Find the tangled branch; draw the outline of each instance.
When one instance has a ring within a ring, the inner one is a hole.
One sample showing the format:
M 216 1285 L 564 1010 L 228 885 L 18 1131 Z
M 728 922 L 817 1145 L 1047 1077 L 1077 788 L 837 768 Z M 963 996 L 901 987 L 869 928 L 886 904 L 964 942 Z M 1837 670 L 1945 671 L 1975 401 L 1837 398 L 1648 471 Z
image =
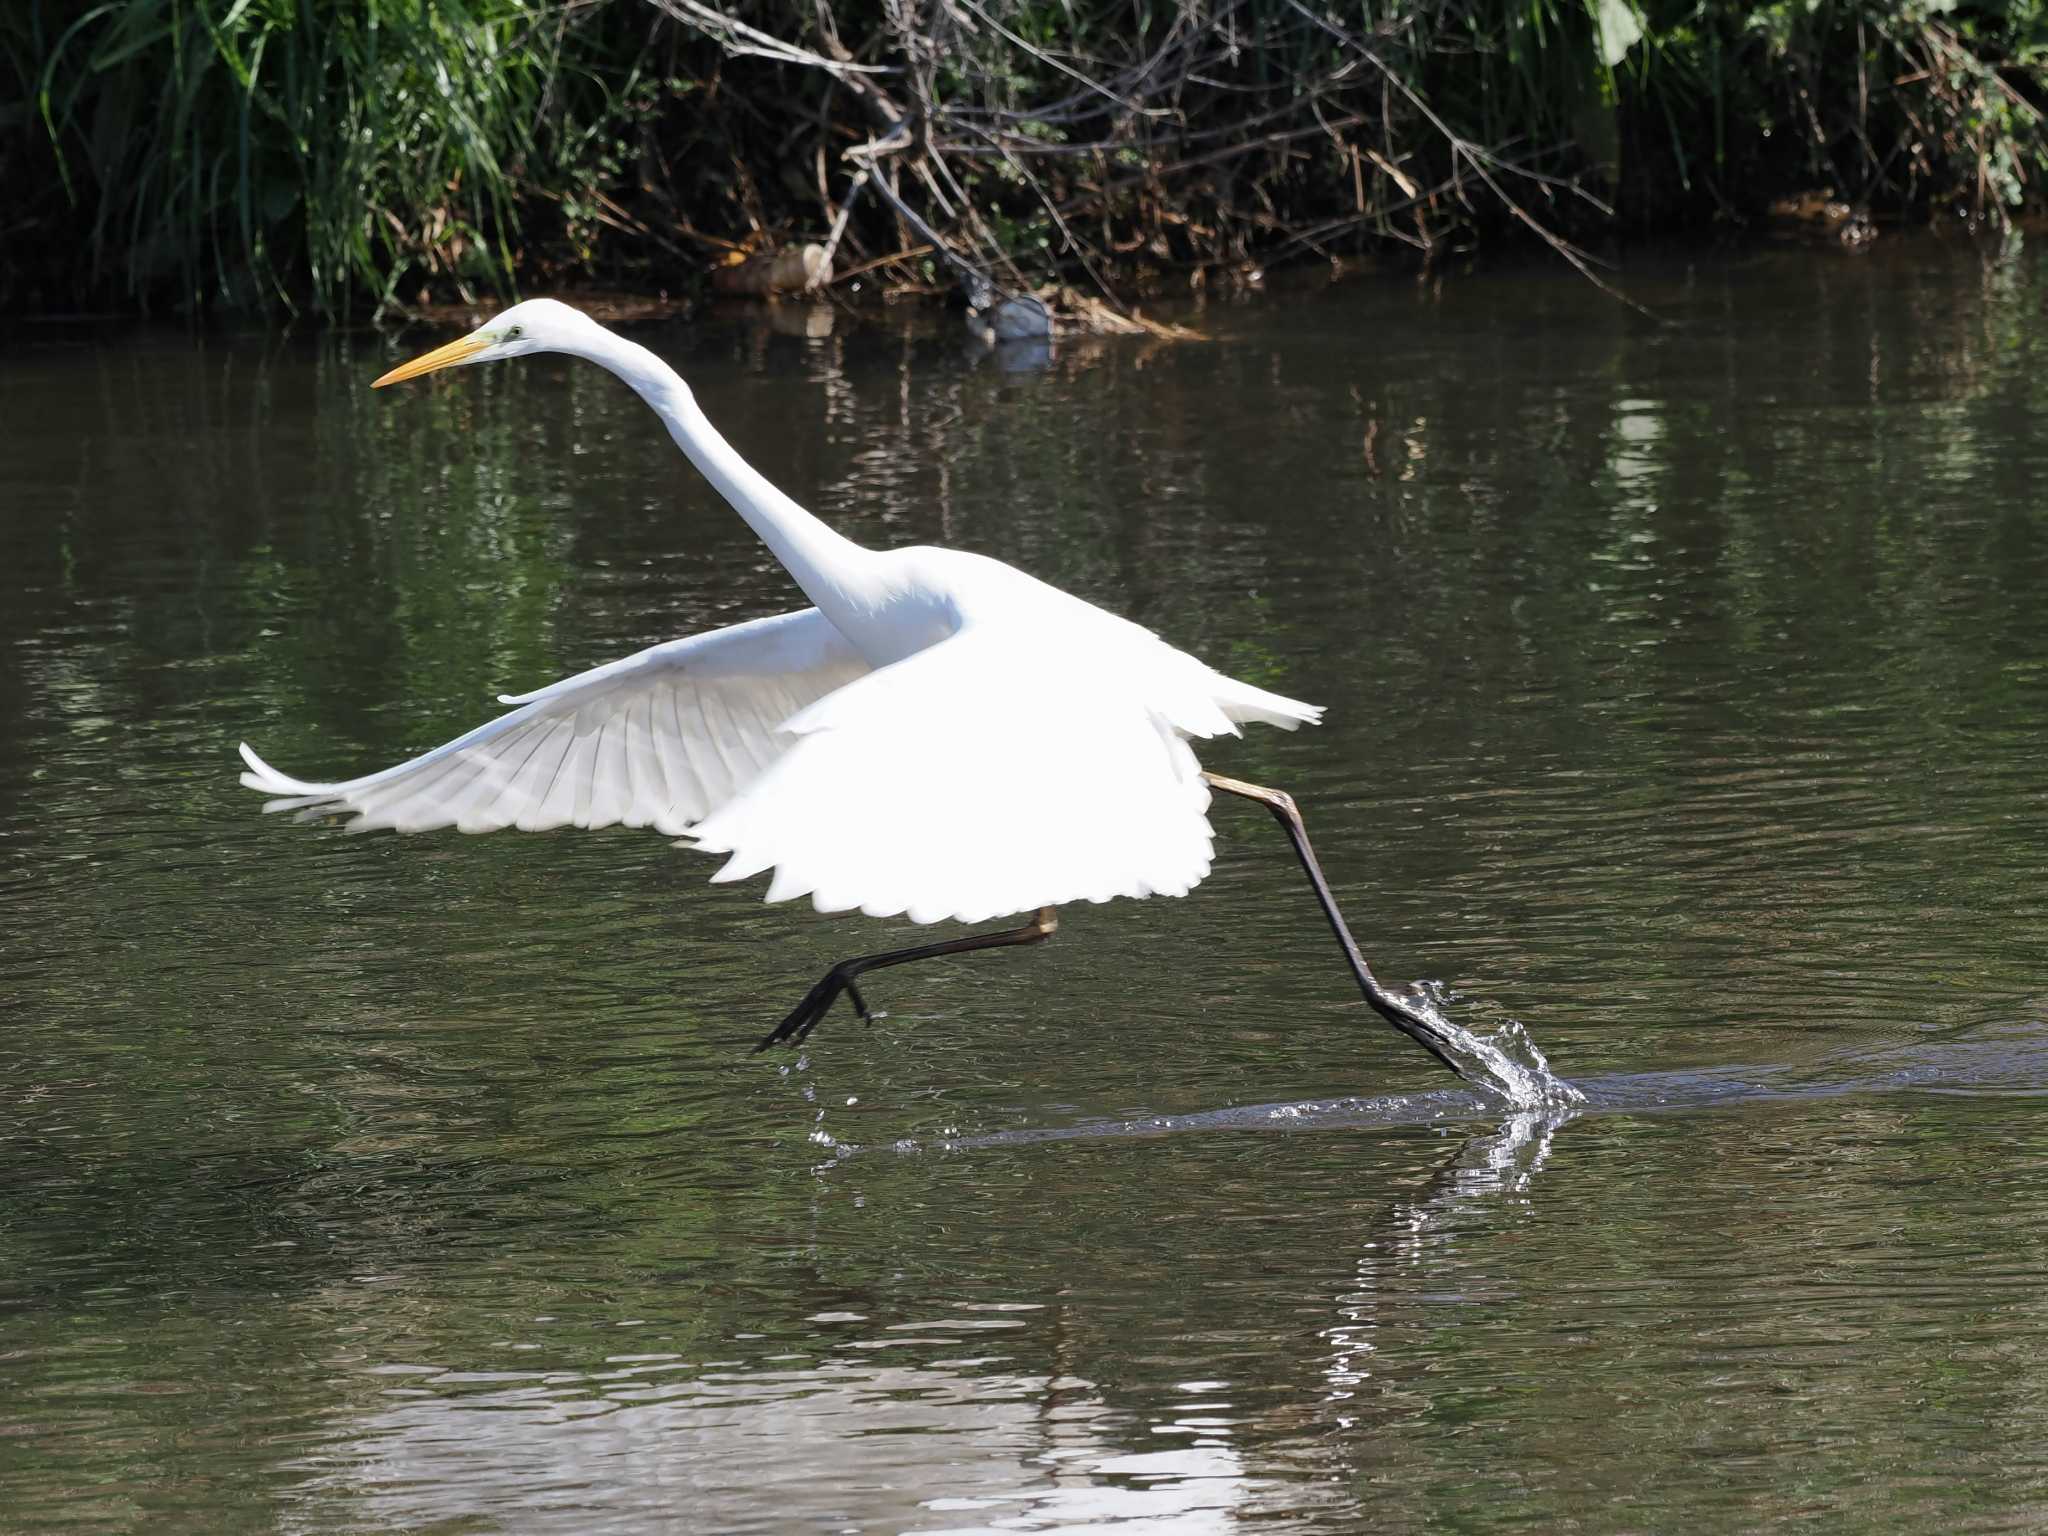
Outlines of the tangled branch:
M 1591 257 L 1555 226 L 1547 211 L 1560 197 L 1611 212 L 1579 178 L 1585 165 L 1567 138 L 1513 149 L 1462 133 L 1416 88 L 1445 42 L 1392 20 L 1367 37 L 1298 0 L 1185 0 L 1151 12 L 1114 0 L 1082 15 L 1068 6 L 1055 33 L 1030 6 L 993 0 L 886 0 L 881 20 L 856 37 L 827 0 L 798 26 L 700 0 L 649 0 L 666 15 L 720 46 L 729 60 L 780 69 L 804 106 L 779 154 L 818 164 L 817 203 L 832 254 L 848 245 L 862 273 L 890 267 L 896 287 L 930 287 L 950 278 L 1011 296 L 1077 278 L 1115 309 L 1167 271 L 1201 282 L 1214 270 L 1253 276 L 1268 263 L 1351 239 L 1396 241 L 1430 256 L 1454 241 L 1486 200 L 1604 288 Z M 865 220 L 854 204 L 872 190 Z

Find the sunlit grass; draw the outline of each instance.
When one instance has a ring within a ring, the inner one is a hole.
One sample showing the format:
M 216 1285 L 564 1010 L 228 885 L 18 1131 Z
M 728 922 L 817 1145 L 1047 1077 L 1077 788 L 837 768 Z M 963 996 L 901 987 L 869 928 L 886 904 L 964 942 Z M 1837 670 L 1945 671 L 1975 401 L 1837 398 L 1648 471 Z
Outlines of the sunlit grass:
M 517 261 L 525 203 L 564 195 L 591 164 L 610 104 L 635 86 L 633 53 L 613 47 L 601 75 L 575 12 L 526 0 L 372 0 L 347 6 L 303 0 L 128 0 L 86 8 L 36 0 L 4 26 L 13 57 L 34 59 L 35 107 L 74 205 L 91 210 L 84 259 L 96 279 L 116 278 L 132 298 L 254 307 L 307 300 L 329 311 L 387 299 L 409 282 L 438 279 L 462 290 L 508 287 Z

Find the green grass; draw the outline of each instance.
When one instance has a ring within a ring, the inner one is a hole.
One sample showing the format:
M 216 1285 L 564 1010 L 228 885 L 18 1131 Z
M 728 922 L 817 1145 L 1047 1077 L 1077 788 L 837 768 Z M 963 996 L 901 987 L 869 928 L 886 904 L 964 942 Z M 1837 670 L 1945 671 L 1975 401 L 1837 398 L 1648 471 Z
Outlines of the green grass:
M 638 87 L 633 51 L 596 39 L 577 12 L 524 0 L 123 0 L 86 7 L 32 0 L 7 26 L 15 59 L 33 59 L 33 105 L 69 205 L 88 214 L 64 226 L 82 245 L 85 287 L 117 285 L 132 300 L 243 307 L 308 304 L 332 312 L 380 302 L 414 284 L 503 290 L 513 282 L 532 205 L 572 197 L 599 167 L 617 109 Z

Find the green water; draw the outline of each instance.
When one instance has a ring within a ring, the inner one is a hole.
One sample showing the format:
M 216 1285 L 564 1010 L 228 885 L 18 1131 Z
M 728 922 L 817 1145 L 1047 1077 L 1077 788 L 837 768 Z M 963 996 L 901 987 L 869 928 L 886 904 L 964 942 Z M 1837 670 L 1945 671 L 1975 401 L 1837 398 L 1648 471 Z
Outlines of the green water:
M 1044 369 L 1005 369 L 965 348 L 949 320 L 771 327 L 734 313 L 635 332 L 682 368 L 715 420 L 780 484 L 865 543 L 944 542 L 997 555 L 1138 619 L 1234 674 L 1331 707 L 1323 729 L 1213 744 L 1206 766 L 1295 791 L 1367 953 L 1388 979 L 1442 979 L 1478 1028 L 1518 1016 L 1590 1102 L 1574 1119 L 1504 1118 L 1365 1012 L 1269 819 L 1219 803 L 1217 870 L 1190 899 L 1067 909 L 1056 943 L 874 976 L 872 1029 L 836 1014 L 799 1059 L 748 1052 L 828 962 L 924 931 L 760 902 L 652 833 L 363 837 L 266 818 L 235 781 L 237 740 L 313 778 L 376 768 L 485 719 L 492 699 L 663 638 L 800 605 L 786 579 L 621 386 L 590 367 L 544 358 L 373 395 L 375 373 L 436 337 L 287 339 L 26 327 L 0 338 L 0 1518 L 7 1532 L 1273 1531 L 2038 1530 L 2048 1523 L 2048 752 L 2048 260 L 1889 240 L 1864 258 L 1769 253 L 1630 275 L 1658 326 L 1551 272 L 1318 289 L 1203 314 L 1207 345 L 1065 345 Z

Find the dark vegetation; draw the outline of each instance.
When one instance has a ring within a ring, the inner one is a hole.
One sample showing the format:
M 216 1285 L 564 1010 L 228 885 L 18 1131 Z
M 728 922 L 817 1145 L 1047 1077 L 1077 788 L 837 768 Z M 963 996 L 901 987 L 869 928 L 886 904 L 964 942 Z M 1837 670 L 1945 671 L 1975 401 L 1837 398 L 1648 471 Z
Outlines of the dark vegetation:
M 1999 227 L 2036 196 L 2048 164 L 2048 0 L 1771 0 L 886 0 L 125 0 L 15 0 L 0 9 L 0 307 L 51 311 L 93 307 L 276 308 L 337 314 L 584 282 L 678 290 L 731 253 L 815 240 L 872 289 L 939 287 L 968 267 L 1013 290 L 1057 282 L 1118 301 L 1244 276 L 1280 262 L 1406 251 L 1432 261 L 1487 240 L 1538 240 L 1597 273 L 1587 252 L 1622 236 L 1746 228 L 1792 193 L 1882 220 L 1935 218 Z

